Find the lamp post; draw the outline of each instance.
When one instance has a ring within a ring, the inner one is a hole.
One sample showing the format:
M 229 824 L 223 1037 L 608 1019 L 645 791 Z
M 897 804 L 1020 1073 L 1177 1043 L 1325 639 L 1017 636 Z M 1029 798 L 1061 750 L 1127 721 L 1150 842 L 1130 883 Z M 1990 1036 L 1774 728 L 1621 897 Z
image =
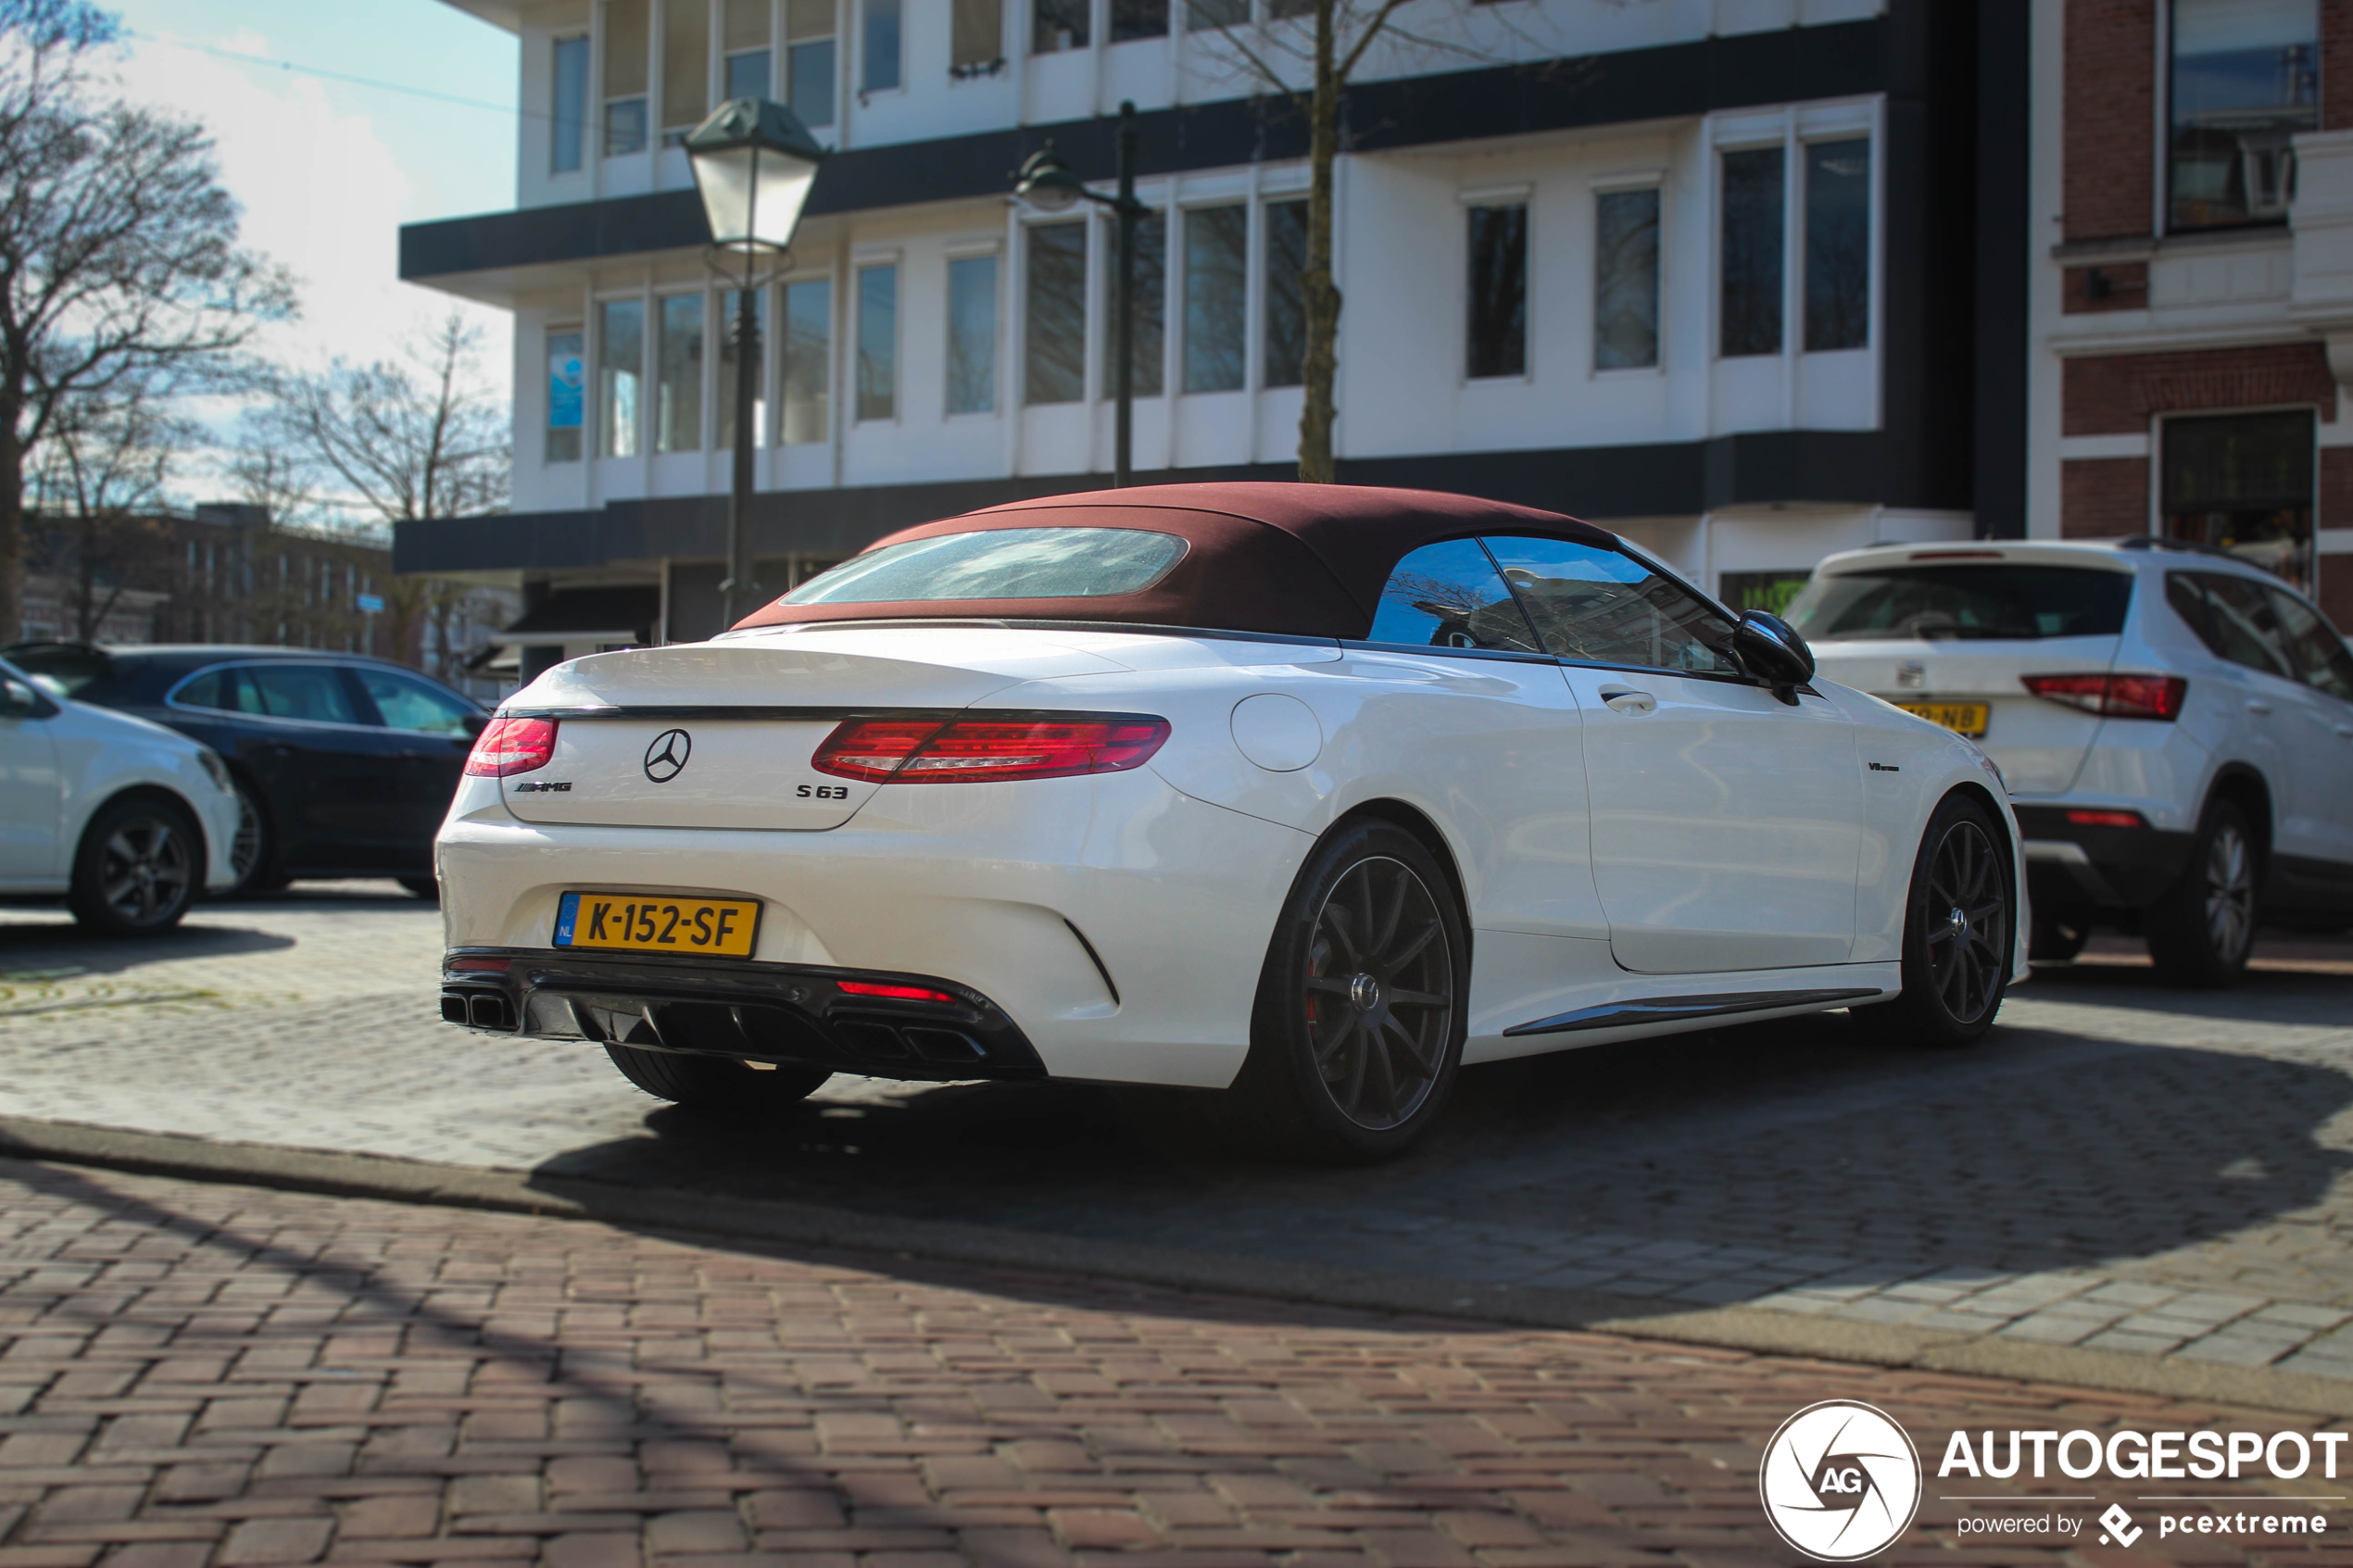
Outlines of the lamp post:
M 1132 101 L 1122 101 L 1116 135 L 1116 194 L 1108 197 L 1093 191 L 1048 147 L 1029 157 L 1016 175 L 1014 194 L 1048 213 L 1067 210 L 1083 198 L 1109 208 L 1117 218 L 1117 259 L 1114 304 L 1115 391 L 1114 487 L 1126 487 L 1132 480 L 1132 383 L 1135 341 L 1135 238 L 1137 223 L 1153 210 L 1135 196 L 1136 109 Z
M 725 101 L 684 141 L 711 233 L 711 269 L 731 282 L 735 281 L 721 261 L 731 254 L 740 257 L 742 276 L 734 334 L 736 355 L 733 470 L 729 512 L 727 576 L 721 585 L 730 627 L 757 607 L 760 594 L 748 534 L 753 490 L 754 413 L 760 334 L 753 293 L 766 281 L 756 272 L 761 256 L 780 257 L 788 249 L 824 151 L 787 107 L 765 99 L 741 98 Z

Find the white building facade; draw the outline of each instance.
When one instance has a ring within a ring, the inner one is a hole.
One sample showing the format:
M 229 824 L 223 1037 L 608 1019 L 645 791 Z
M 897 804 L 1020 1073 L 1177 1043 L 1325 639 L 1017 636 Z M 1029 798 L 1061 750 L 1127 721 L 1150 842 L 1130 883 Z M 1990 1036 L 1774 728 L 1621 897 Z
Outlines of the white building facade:
M 895 528 L 1019 496 L 1102 485 L 1112 462 L 1113 227 L 1093 208 L 1048 215 L 1010 199 L 1012 169 L 1048 143 L 1085 178 L 1108 181 L 1118 104 L 1139 106 L 1142 200 L 1134 447 L 1139 480 L 1291 476 L 1296 456 L 1307 127 L 1302 108 L 1259 87 L 1247 61 L 1290 59 L 1304 38 L 1281 0 L 451 0 L 522 39 L 517 209 L 404 230 L 403 277 L 510 309 L 516 318 L 514 513 L 403 525 L 402 570 L 476 572 L 524 587 L 525 668 L 617 640 L 688 640 L 716 631 L 733 420 L 733 294 L 712 272 L 681 136 L 724 97 L 758 93 L 788 102 L 833 152 L 789 257 L 762 287 L 755 530 L 763 585 L 774 591 Z M 1942 0 L 1408 0 L 1348 94 L 1335 200 L 1335 270 L 1342 292 L 1336 441 L 1341 480 L 1483 493 L 1592 519 L 1643 541 L 1733 601 L 1773 604 L 1825 553 L 1870 543 L 2022 532 L 2022 453 L 1975 440 L 1982 408 L 2023 422 L 2022 356 L 1987 355 L 1987 328 L 2022 344 L 2023 249 L 2017 244 L 2025 125 L 1988 123 L 1979 59 L 2006 46 L 2002 23 Z

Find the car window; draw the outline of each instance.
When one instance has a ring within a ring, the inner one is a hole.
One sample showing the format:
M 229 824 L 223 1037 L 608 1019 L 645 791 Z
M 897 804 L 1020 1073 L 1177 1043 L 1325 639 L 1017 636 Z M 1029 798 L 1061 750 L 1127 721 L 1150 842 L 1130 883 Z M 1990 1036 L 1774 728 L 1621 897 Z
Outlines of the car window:
M 1548 652 L 1557 657 L 1592 663 L 1735 676 L 1743 672 L 1730 655 L 1733 623 L 1689 592 L 1633 557 L 1614 550 L 1560 540 L 1498 536 L 1486 541 L 1507 580 L 1519 593 Z
M 2224 659 L 2283 679 L 2297 679 L 2283 626 L 2264 585 L 2243 578 L 2212 573 L 2177 574 L 2192 583 L 2203 601 L 2203 619 L 2185 616 L 2211 651 Z
M 1369 641 L 1437 647 L 1537 652 L 1537 647 L 1519 607 L 1478 541 L 1464 539 L 1426 546 L 1403 557 L 1383 587 Z
M 2299 676 L 2309 684 L 2339 698 L 2353 701 L 2353 653 L 2324 618 L 2301 600 L 2283 590 L 2269 589 Z
M 170 701 L 182 707 L 229 711 L 263 712 L 258 696 L 238 667 L 225 667 L 206 671 L 179 685 L 170 695 Z
M 1900 638 L 1932 640 L 2038 640 L 2043 638 L 2118 634 L 2123 627 L 2133 583 L 2131 573 L 2102 570 L 1998 562 L 1982 564 L 1910 565 L 1818 575 L 1791 605 L 1786 619 L 1810 642 Z
M 1164 576 L 1188 550 L 1180 536 L 1153 531 L 1091 527 L 982 530 L 908 541 L 868 552 L 821 573 L 777 601 L 788 605 L 1012 598 L 1063 598 L 1122 596 L 1141 592 Z
M 360 668 L 355 673 L 387 727 L 396 730 L 459 736 L 471 734 L 465 721 L 474 710 L 459 697 L 415 677 L 386 670 Z
M 260 711 L 273 717 L 349 724 L 360 723 L 337 667 L 284 662 L 248 666 L 244 672 L 258 691 Z

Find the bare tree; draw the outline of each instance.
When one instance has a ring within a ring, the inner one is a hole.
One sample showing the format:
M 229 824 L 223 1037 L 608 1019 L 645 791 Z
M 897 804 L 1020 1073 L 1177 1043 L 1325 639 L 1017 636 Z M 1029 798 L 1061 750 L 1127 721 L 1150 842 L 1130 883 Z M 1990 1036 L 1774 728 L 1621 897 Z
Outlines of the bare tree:
M 270 495 L 341 508 L 376 525 L 505 509 L 512 456 L 507 408 L 483 364 L 483 332 L 455 310 L 405 344 L 397 357 L 360 366 L 340 361 L 322 373 L 282 377 L 273 386 L 271 401 L 252 418 L 236 470 L 253 499 Z M 398 658 L 422 651 L 428 629 L 438 640 L 436 667 L 446 673 L 451 659 L 449 617 L 473 590 L 466 583 L 441 579 L 397 577 L 385 587 L 387 631 Z
M 107 398 L 142 379 L 170 377 L 184 389 L 229 374 L 258 327 L 293 313 L 293 286 L 283 270 L 237 245 L 240 210 L 219 183 L 211 140 L 199 125 L 99 96 L 82 71 L 88 55 L 119 36 L 116 20 L 83 0 L 0 0 L 0 630 L 11 633 L 21 622 L 26 472 L 68 408 L 81 398 Z
M 92 642 L 134 577 L 153 565 L 164 539 L 155 524 L 174 460 L 197 445 L 200 433 L 193 422 L 173 413 L 170 388 L 148 379 L 124 383 L 107 395 L 82 395 L 58 407 L 28 483 L 36 510 L 64 532 L 66 548 L 50 550 L 49 569 L 69 581 L 76 637 Z

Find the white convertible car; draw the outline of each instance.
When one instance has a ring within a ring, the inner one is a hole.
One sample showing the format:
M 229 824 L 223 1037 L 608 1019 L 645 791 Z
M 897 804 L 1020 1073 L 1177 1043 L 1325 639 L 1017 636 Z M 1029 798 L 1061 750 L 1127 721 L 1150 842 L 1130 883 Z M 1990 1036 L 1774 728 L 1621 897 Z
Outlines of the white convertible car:
M 1998 771 L 1967 739 L 1813 675 L 1805 643 L 1769 615 L 1733 617 L 1619 538 L 1566 517 L 1458 496 L 1352 487 L 1229 483 L 1136 488 L 1022 502 L 906 530 L 808 583 L 710 643 L 604 654 L 560 665 L 509 700 L 477 746 L 437 845 L 447 933 L 443 1015 L 481 1031 L 598 1042 L 641 1088 L 677 1101 L 741 1110 L 803 1097 L 835 1072 L 937 1081 L 1060 1077 L 1223 1089 L 1260 1129 L 1306 1157 L 1372 1158 L 1403 1148 L 1439 1114 L 1462 1063 L 1866 1004 L 1904 1041 L 1957 1045 L 1983 1034 L 2023 963 L 2019 836 Z

